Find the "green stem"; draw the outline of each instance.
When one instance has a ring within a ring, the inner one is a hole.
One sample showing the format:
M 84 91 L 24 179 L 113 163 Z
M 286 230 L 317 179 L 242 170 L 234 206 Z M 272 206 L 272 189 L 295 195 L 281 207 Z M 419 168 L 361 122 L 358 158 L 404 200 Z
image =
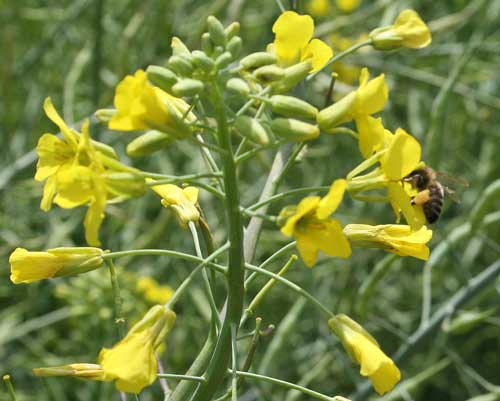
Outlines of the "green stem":
M 300 295 L 306 298 L 314 305 L 324 314 L 327 319 L 331 318 L 335 316 L 333 312 L 331 311 L 317 299 L 311 294 L 298 285 L 284 278 L 279 275 L 253 265 L 247 264 L 244 267 L 248 270 L 256 272 L 268 276 L 285 285 Z
M 164 373 L 160 374 L 157 374 L 158 377 L 163 378 L 179 380 L 187 380 L 191 381 L 204 382 L 205 380 L 204 378 L 200 376 L 187 375 L 173 374 L 169 374 Z
M 237 336 L 238 326 L 233 324 L 231 326 L 231 336 L 232 354 L 231 352 L 232 358 L 232 376 L 231 383 L 232 401 L 237 401 L 238 376 L 236 375 L 237 369 Z
M 320 400 L 327 401 L 334 401 L 334 398 L 315 391 L 299 385 L 278 379 L 271 377 L 257 374 L 253 373 L 240 371 L 236 371 L 236 374 L 241 377 L 260 380 L 268 382 L 299 391 L 305 394 Z
M 328 135 L 342 134 L 346 134 L 351 136 L 352 137 L 357 140 L 359 140 L 359 134 L 355 131 L 346 127 L 337 127 L 328 131 Z
M 281 193 L 270 197 L 245 209 L 251 211 L 256 210 L 267 204 L 269 204 L 286 198 L 292 196 L 307 193 L 320 191 L 323 192 L 327 192 L 330 188 L 330 186 L 319 186 L 315 187 L 308 187 L 300 188 Z
M 112 259 L 105 259 L 105 262 L 109 269 L 114 301 L 115 313 L 115 323 L 117 324 L 118 330 L 120 337 L 124 337 L 124 331 L 125 319 L 123 316 L 123 311 L 122 307 L 123 301 L 120 292 L 119 284 L 116 269 L 113 263 Z
M 5 374 L 3 377 L 4 382 L 7 388 L 8 394 L 9 392 L 10 401 L 17 401 L 17 400 L 14 388 L 9 374 Z
M 249 150 L 244 153 L 240 154 L 236 157 L 236 164 L 238 164 L 251 158 L 255 155 L 263 151 L 274 148 L 279 147 L 285 143 L 289 141 L 286 140 L 281 140 L 274 142 L 266 146 L 259 147 Z
M 230 360 L 231 352 L 231 326 L 238 325 L 242 314 L 244 291 L 243 227 L 243 222 L 240 210 L 240 203 L 236 167 L 232 151 L 231 136 L 228 127 L 224 101 L 215 82 L 210 88 L 218 129 L 220 147 L 226 151 L 221 155 L 223 162 L 223 178 L 226 195 L 225 206 L 227 217 L 228 234 L 230 246 L 228 260 L 227 283 L 228 288 L 227 311 L 210 364 L 206 372 L 206 381 L 199 386 L 193 396 L 191 401 L 206 401 L 211 399 L 221 383 L 223 379 Z
M 334 56 L 320 69 L 309 75 L 306 79 L 306 81 L 310 81 L 324 69 L 328 67 L 335 62 L 339 60 L 361 48 L 368 45 L 371 45 L 372 41 L 373 40 L 369 39 L 362 42 L 356 44 L 342 52 Z

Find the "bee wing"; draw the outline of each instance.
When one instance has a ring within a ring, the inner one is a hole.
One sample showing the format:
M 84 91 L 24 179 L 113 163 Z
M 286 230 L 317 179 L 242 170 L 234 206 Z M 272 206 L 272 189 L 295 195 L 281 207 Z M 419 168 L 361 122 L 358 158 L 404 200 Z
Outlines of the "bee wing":
M 459 178 L 440 171 L 435 172 L 437 180 L 443 184 L 451 186 L 455 186 L 468 187 L 469 185 L 468 181 L 464 179 Z
M 446 186 L 442 185 L 443 189 L 447 196 L 451 200 L 456 203 L 460 203 L 460 200 L 458 196 L 454 190 Z

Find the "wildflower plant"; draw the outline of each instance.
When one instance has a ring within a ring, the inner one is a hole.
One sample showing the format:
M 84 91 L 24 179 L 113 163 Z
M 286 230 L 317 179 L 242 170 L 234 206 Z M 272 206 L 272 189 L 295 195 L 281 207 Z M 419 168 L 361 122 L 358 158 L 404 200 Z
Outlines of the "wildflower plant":
M 104 345 L 100 354 L 83 361 L 33 369 L 37 376 L 72 376 L 84 379 L 114 382 L 118 391 L 138 394 L 158 378 L 182 380 L 167 396 L 172 401 L 188 400 L 237 399 L 243 380 L 260 380 L 292 388 L 319 400 L 344 399 L 321 393 L 297 384 L 250 372 L 261 329 L 261 317 L 256 318 L 251 345 L 244 362 L 237 357 L 242 351 L 238 339 L 258 305 L 275 284 L 280 284 L 317 307 L 318 316 L 360 368 L 360 375 L 369 377 L 379 395 L 391 391 L 400 379 L 400 371 L 378 342 L 356 321 L 325 306 L 325 301 L 284 277 L 297 258 L 294 254 L 278 274 L 269 269 L 269 263 L 259 263 L 259 236 L 263 221 L 270 222 L 289 240 L 274 256 L 296 248 L 305 265 L 312 268 L 323 257 L 346 259 L 363 247 L 378 248 L 393 254 L 427 260 L 432 232 L 426 225 L 421 205 L 412 205 L 415 189 L 403 178 L 422 165 L 419 141 L 398 126 L 393 135 L 378 116 L 390 98 L 384 73 L 371 79 L 367 68 L 361 70 L 358 87 L 334 103 L 313 105 L 299 95 L 298 86 L 310 87 L 313 80 L 343 58 L 364 46 L 382 51 L 402 47 L 417 48 L 427 46 L 431 40 L 429 31 L 416 12 L 407 9 L 389 26 L 375 29 L 365 40 L 335 55 L 327 44 L 314 36 L 313 17 L 285 10 L 273 24 L 274 41 L 261 51 L 245 55 L 237 21 L 225 26 L 213 16 L 208 17 L 199 49 L 189 49 L 177 36 L 171 39 L 172 54 L 164 64 L 152 65 L 124 77 L 116 86 L 113 108 L 97 110 L 95 116 L 117 136 L 130 139 L 126 150 L 129 157 L 147 157 L 158 152 L 174 152 L 181 141 L 200 149 L 207 165 L 199 172 L 148 172 L 121 162 L 114 148 L 94 140 L 87 120 L 79 132 L 65 124 L 48 97 L 43 106 L 47 115 L 58 127 L 62 135 L 42 134 L 37 149 L 39 158 L 35 180 L 45 181 L 41 208 L 48 212 L 53 203 L 62 208 L 88 207 L 83 223 L 87 243 L 79 247 L 50 249 L 44 252 L 16 248 L 10 256 L 11 280 L 16 284 L 80 274 L 106 266 L 110 271 L 116 319 L 122 338 L 109 348 Z M 148 192 L 159 196 L 158 200 L 180 223 L 169 227 L 169 235 L 193 237 L 193 254 L 171 249 L 108 249 L 98 234 L 105 221 L 106 205 L 138 199 Z M 202 276 L 210 309 L 207 342 L 185 375 L 160 369 L 158 351 L 183 315 L 177 304 L 183 301 L 196 275 Z M 345 177 L 338 177 L 320 193 L 304 187 L 278 194 L 279 185 L 301 154 L 315 148 L 318 136 L 335 136 L 345 133 L 355 138 L 352 159 L 358 158 L 358 150 L 363 160 Z M 126 331 L 118 279 L 121 274 L 113 262 L 121 258 L 144 255 L 166 256 L 192 262 L 196 265 L 176 289 L 147 278 L 140 279 L 139 290 L 156 303 Z M 250 206 L 241 202 L 239 172 L 263 151 L 276 151 L 275 165 L 259 173 L 268 178 L 258 202 Z M 335 213 L 349 194 L 355 201 L 384 202 L 397 214 L 392 221 L 365 222 L 378 216 L 351 216 L 347 224 Z M 252 299 L 248 288 L 256 275 L 268 280 Z M 204 204 L 209 200 L 219 205 L 224 214 L 212 215 L 204 212 Z M 359 2 L 337 1 L 338 8 L 348 12 L 357 7 Z M 274 203 L 283 207 L 278 217 L 268 214 L 268 206 Z M 222 239 L 212 236 L 212 227 L 225 231 Z M 287 205 L 290 196 L 300 193 L 305 197 Z M 140 133 L 133 140 L 128 131 Z M 337 381 L 350 379 L 336 376 Z

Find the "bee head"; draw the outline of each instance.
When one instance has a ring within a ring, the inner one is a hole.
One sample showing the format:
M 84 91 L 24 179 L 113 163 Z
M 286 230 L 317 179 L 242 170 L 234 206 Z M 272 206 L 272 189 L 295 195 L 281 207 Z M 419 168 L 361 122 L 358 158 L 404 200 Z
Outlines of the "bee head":
M 403 179 L 404 182 L 410 182 L 413 187 L 421 191 L 427 188 L 431 180 L 431 173 L 425 168 L 415 170 Z

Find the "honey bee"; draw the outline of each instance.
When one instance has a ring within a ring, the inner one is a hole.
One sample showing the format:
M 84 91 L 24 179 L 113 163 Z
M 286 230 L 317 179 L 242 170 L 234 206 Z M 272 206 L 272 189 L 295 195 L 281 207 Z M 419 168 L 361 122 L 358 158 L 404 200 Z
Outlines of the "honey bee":
M 448 180 L 464 186 L 469 186 L 466 182 L 435 171 L 429 167 L 424 167 L 413 171 L 402 180 L 405 182 L 409 182 L 413 187 L 419 191 L 415 197 L 411 201 L 411 205 L 421 205 L 425 216 L 428 223 L 431 224 L 437 221 L 441 214 L 443 206 L 445 192 L 450 195 L 454 195 L 454 191 L 447 187 L 442 185 L 437 179 L 438 175 L 442 177 L 447 177 Z M 456 197 L 450 196 L 454 201 L 459 202 Z

